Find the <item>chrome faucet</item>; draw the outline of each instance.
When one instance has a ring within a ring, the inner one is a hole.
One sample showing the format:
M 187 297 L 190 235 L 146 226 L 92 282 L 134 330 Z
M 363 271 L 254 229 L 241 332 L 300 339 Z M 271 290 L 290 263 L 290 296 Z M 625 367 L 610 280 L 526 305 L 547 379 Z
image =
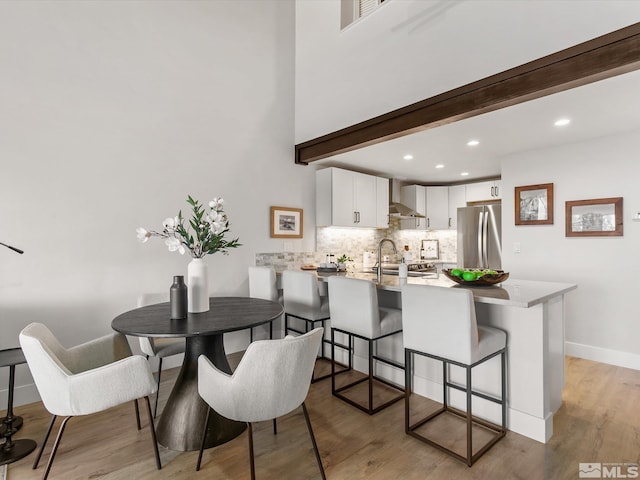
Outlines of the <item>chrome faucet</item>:
M 383 242 L 388 242 L 392 245 L 394 253 L 397 254 L 397 249 L 395 244 L 392 240 L 387 238 L 383 238 L 378 244 L 377 257 L 377 283 L 380 283 L 382 280 L 382 257 L 381 253 L 382 249 Z

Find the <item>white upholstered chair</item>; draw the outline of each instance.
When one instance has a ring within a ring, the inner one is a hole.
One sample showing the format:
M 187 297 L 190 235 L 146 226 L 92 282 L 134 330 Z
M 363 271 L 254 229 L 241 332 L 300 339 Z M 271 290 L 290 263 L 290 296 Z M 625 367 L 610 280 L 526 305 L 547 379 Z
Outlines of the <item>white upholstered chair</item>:
M 400 363 L 378 355 L 373 351 L 377 341 L 402 332 L 402 313 L 399 309 L 379 307 L 376 284 L 369 280 L 333 276 L 328 279 L 330 309 L 332 324 L 331 332 L 332 354 L 334 359 L 336 345 L 335 332 L 346 334 L 349 338 L 349 367 L 352 367 L 352 357 L 354 353 L 354 346 L 353 337 L 360 338 L 368 343 L 368 375 L 365 379 L 360 379 L 337 388 L 335 374 L 335 362 L 332 362 L 332 394 L 350 404 L 371 415 L 402 399 L 404 395 L 403 388 L 375 375 L 375 361 L 381 362 L 399 369 L 404 370 L 404 366 Z M 374 407 L 373 392 L 374 383 L 381 383 L 403 393 L 396 395 Z M 368 401 L 366 406 L 358 403 L 342 393 L 364 381 L 368 381 Z
M 226 418 L 248 423 L 251 478 L 255 479 L 252 430 L 251 423 L 269 420 L 285 415 L 301 406 L 306 422 L 318 465 L 323 479 L 325 475 L 306 407 L 304 402 L 308 393 L 316 355 L 323 336 L 323 328 L 318 328 L 298 337 L 289 336 L 278 340 L 262 340 L 251 343 L 234 373 L 230 375 L 217 369 L 206 356 L 200 356 L 198 363 L 198 392 L 205 402 L 210 405 L 207 415 L 206 426 L 211 409 Z M 207 428 L 204 428 L 202 444 L 197 463 L 196 470 L 200 469 Z
M 505 376 L 506 332 L 496 328 L 477 325 L 473 295 L 468 289 L 413 285 L 405 285 L 402 290 L 403 336 L 406 369 L 405 390 L 405 427 L 406 433 L 445 452 L 470 466 L 484 453 L 506 434 L 506 387 Z M 443 403 L 441 408 L 421 420 L 411 423 L 410 399 L 413 381 L 411 370 L 414 355 L 425 356 L 443 362 Z M 466 451 L 462 454 L 451 449 L 431 436 L 427 437 L 418 431 L 419 427 L 441 414 L 451 414 L 466 421 Z M 472 368 L 499 355 L 501 359 L 501 398 L 472 390 Z M 502 420 L 500 426 L 475 417 L 472 413 L 472 400 L 473 396 L 501 405 Z M 448 388 L 453 388 L 466 393 L 466 413 L 452 407 L 449 403 Z M 493 434 L 480 449 L 474 449 L 472 432 L 474 422 Z M 463 368 L 466 374 L 466 385 L 459 385 L 451 382 L 447 365 L 453 365 Z
M 305 333 L 316 327 L 317 322 L 326 330 L 326 322 L 330 320 L 329 309 L 329 297 L 320 295 L 317 276 L 313 273 L 303 271 L 285 270 L 282 274 L 283 299 L 285 314 L 285 336 L 293 332 L 299 334 Z M 328 339 L 323 338 L 320 350 L 320 358 L 330 360 L 325 353 L 325 344 L 331 344 Z M 304 329 L 291 325 L 291 318 L 304 322 Z M 317 377 L 313 375 L 312 382 L 329 378 L 331 374 L 322 375 Z
M 64 348 L 46 326 L 39 323 L 32 323 L 23 329 L 18 337 L 28 365 L 45 408 L 52 414 L 52 419 L 41 445 L 33 466 L 36 469 L 51 431 L 58 416 L 64 416 L 44 473 L 43 480 L 48 477 L 63 433 L 68 421 L 75 416 L 92 414 L 134 400 L 139 430 L 140 426 L 137 399 L 144 397 L 146 401 L 157 469 L 161 467 L 149 397 L 156 389 L 148 362 L 140 355 L 133 356 L 125 336 L 120 334 L 111 334 L 71 348 Z
M 158 358 L 158 367 L 156 389 L 156 395 L 154 409 L 154 419 L 157 415 L 158 403 L 163 362 L 163 358 L 184 353 L 186 344 L 184 338 L 162 338 L 138 337 L 141 350 L 145 354 L 147 359 L 152 358 Z M 169 295 L 158 293 L 147 293 L 139 296 L 138 301 L 138 307 L 169 301 Z
M 249 296 L 253 298 L 258 298 L 273 301 L 282 304 L 283 302 L 282 296 L 277 287 L 277 281 L 275 269 L 273 267 L 261 266 L 253 266 L 248 268 L 249 278 Z M 269 323 L 269 338 L 273 339 L 273 321 Z M 250 329 L 250 341 L 253 342 L 253 329 Z

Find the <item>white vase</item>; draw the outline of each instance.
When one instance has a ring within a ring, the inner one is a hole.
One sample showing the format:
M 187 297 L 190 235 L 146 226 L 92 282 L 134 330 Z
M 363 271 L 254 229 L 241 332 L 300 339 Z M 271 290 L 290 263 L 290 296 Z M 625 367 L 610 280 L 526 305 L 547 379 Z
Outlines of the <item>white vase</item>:
M 208 273 L 207 264 L 203 258 L 195 258 L 188 264 L 187 275 L 188 299 L 188 312 L 194 313 L 209 311 Z

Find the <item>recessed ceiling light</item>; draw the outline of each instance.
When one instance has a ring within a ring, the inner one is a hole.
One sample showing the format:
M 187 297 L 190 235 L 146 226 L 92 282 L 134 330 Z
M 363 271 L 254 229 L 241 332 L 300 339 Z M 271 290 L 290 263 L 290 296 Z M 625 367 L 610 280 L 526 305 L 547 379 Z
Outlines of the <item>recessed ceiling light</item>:
M 459 175 L 463 176 L 467 176 L 470 174 L 467 172 L 463 172 Z
M 467 146 L 475 146 L 479 145 L 480 142 L 478 140 L 472 139 L 467 142 Z
M 413 155 L 409 154 L 405 154 L 407 155 L 404 155 L 403 159 L 408 161 L 413 159 L 414 158 Z
M 443 164 L 438 164 L 434 167 L 437 169 L 441 169 L 445 167 L 445 165 Z
M 557 128 L 558 127 L 569 125 L 568 124 L 572 121 L 568 118 L 561 118 L 554 122 L 554 124 Z

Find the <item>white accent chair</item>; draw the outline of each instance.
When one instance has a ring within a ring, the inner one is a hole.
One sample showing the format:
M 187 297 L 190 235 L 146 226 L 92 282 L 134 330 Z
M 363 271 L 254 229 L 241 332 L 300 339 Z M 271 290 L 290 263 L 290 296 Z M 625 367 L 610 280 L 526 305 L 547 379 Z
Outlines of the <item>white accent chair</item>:
M 47 479 L 65 428 L 69 420 L 75 416 L 93 414 L 130 401 L 134 400 L 139 430 L 140 424 L 137 399 L 145 397 L 157 469 L 161 469 L 160 461 L 149 397 L 156 389 L 148 362 L 140 355 L 133 356 L 125 336 L 120 334 L 111 334 L 71 348 L 64 348 L 45 325 L 38 323 L 32 323 L 23 329 L 18 337 L 28 365 L 45 408 L 53 415 L 33 466 L 36 470 L 57 416 L 64 416 L 44 473 L 43 480 Z
M 277 287 L 277 279 L 274 267 L 260 266 L 253 266 L 248 268 L 249 280 L 249 296 L 253 298 L 258 298 L 276 302 L 283 304 L 282 296 Z M 273 321 L 269 323 L 269 338 L 273 340 Z M 253 329 L 250 329 L 250 341 L 253 342 Z
M 251 479 L 255 480 L 255 468 L 253 448 L 252 422 L 266 421 L 285 415 L 301 405 L 321 475 L 324 480 L 325 475 L 306 407 L 304 402 L 308 393 L 316 356 L 323 336 L 323 328 L 318 328 L 298 337 L 289 336 L 278 340 L 262 340 L 251 343 L 234 373 L 230 375 L 216 368 L 206 356 L 200 356 L 198 362 L 198 392 L 205 402 L 210 405 L 207 414 L 206 426 L 211 409 L 223 416 L 232 420 L 246 422 L 248 427 Z M 196 469 L 200 469 L 207 429 L 205 427 Z
M 407 285 L 402 288 L 403 332 L 406 370 L 405 391 L 405 429 L 406 433 L 445 452 L 470 466 L 483 454 L 506 434 L 506 383 L 505 378 L 506 332 L 496 328 L 477 325 L 473 295 L 468 289 L 413 285 Z M 410 399 L 413 380 L 411 368 L 415 354 L 441 361 L 443 366 L 443 400 L 442 407 L 419 421 L 411 423 Z M 466 452 L 461 454 L 435 440 L 420 433 L 417 429 L 442 414 L 450 414 L 457 418 L 463 418 L 466 423 Z M 499 355 L 501 356 L 501 399 L 472 390 L 472 368 Z M 472 416 L 472 400 L 474 396 L 499 404 L 502 410 L 501 426 Z M 474 452 L 472 431 L 474 423 L 495 434 L 482 447 Z M 466 412 L 449 406 L 448 387 L 465 392 L 466 400 Z M 451 382 L 447 365 L 453 365 L 463 368 L 466 374 L 466 386 Z
M 141 350 L 145 354 L 147 359 L 151 357 L 158 358 L 158 366 L 155 403 L 154 408 L 154 419 L 157 415 L 158 403 L 163 362 L 163 358 L 184 353 L 186 346 L 184 338 L 162 338 L 138 337 Z M 169 301 L 169 295 L 158 293 L 147 293 L 139 296 L 138 301 L 138 307 Z
M 332 361 L 332 394 L 350 404 L 371 415 L 404 398 L 404 392 L 403 388 L 375 375 L 375 360 L 399 369 L 404 370 L 404 366 L 400 363 L 380 356 L 374 350 L 377 346 L 376 341 L 402 332 L 402 313 L 399 309 L 379 307 L 376 284 L 368 280 L 334 276 L 328 279 L 329 296 L 332 325 L 331 331 L 332 353 L 332 358 L 335 358 L 335 347 L 339 346 L 335 341 L 335 332 L 346 334 L 349 339 L 348 345 L 349 367 L 351 367 L 354 348 L 353 337 L 360 338 L 368 343 L 368 373 L 366 377 L 336 388 L 335 367 Z M 374 407 L 373 388 L 376 381 L 403 393 L 394 396 Z M 365 381 L 368 381 L 368 401 L 366 406 L 358 403 L 342 393 Z
M 329 309 L 329 300 L 327 296 L 321 296 L 319 292 L 318 280 L 316 274 L 310 272 L 289 270 L 284 270 L 282 274 L 283 298 L 285 314 L 285 336 L 291 333 L 304 334 L 316 327 L 317 322 L 326 330 L 326 322 L 330 320 Z M 320 359 L 330 360 L 325 353 L 325 344 L 331 344 L 328 339 L 323 338 L 320 349 Z M 290 317 L 304 322 L 304 329 L 290 326 Z M 317 377 L 313 374 L 312 383 L 330 377 L 331 373 Z

